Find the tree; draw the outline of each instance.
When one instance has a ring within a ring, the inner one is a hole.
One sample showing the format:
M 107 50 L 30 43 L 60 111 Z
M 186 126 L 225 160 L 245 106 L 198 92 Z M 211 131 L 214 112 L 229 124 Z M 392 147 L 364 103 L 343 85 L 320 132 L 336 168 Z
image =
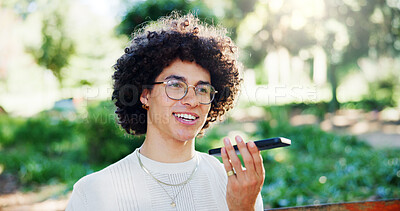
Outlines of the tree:
M 352 67 L 358 66 L 357 61 L 361 58 L 365 57 L 376 58 L 384 56 L 398 56 L 400 52 L 400 29 L 399 20 L 400 22 L 399 9 L 394 5 L 390 6 L 390 1 L 385 1 L 378 0 L 374 1 L 356 1 L 352 3 L 333 1 L 327 1 L 327 9 L 328 17 L 335 19 L 346 27 L 347 34 L 349 42 L 343 48 L 340 52 L 329 51 L 329 46 L 333 46 L 334 43 L 328 43 L 325 47 L 330 59 L 329 66 L 330 75 L 329 79 L 332 86 L 332 96 L 331 106 L 333 110 L 337 108 L 339 104 L 337 103 L 336 92 L 339 71 L 345 72 Z M 340 65 L 342 70 L 338 70 Z
M 148 21 L 155 21 L 160 17 L 165 16 L 169 14 L 173 11 L 176 11 L 184 13 L 192 12 L 198 15 L 199 19 L 203 20 L 210 24 L 217 22 L 217 20 L 212 13 L 202 1 L 196 0 L 191 1 L 185 0 L 149 0 L 137 3 L 136 3 L 128 10 L 122 21 L 117 28 L 117 33 L 120 34 L 131 35 L 138 26 L 144 24 Z
M 308 51 L 318 46 L 324 49 L 328 62 L 328 78 L 332 91 L 331 112 L 338 108 L 337 92 L 336 91 L 340 77 L 353 68 L 357 66 L 358 59 L 365 57 L 376 58 L 380 56 L 398 56 L 400 51 L 400 14 L 399 9 L 393 1 L 385 1 L 381 0 L 369 1 L 360 0 L 354 1 L 333 0 L 305 2 L 290 0 L 286 1 L 258 1 L 253 12 L 249 12 L 239 25 L 238 30 L 238 42 L 251 56 L 246 59 L 245 64 L 252 69 L 263 62 L 268 52 L 281 47 L 286 48 L 293 55 L 298 55 L 302 51 Z
M 48 7 L 50 11 L 46 14 L 42 22 L 42 42 L 39 48 L 32 47 L 27 49 L 32 55 L 37 63 L 41 66 L 52 71 L 53 74 L 57 79 L 62 88 L 63 74 L 63 70 L 68 64 L 70 57 L 74 54 L 75 50 L 75 45 L 73 41 L 68 36 L 65 30 L 65 17 L 61 11 L 63 10 L 65 13 L 65 8 L 61 8 L 58 3 L 51 3 L 56 7 L 54 8 L 50 6 Z

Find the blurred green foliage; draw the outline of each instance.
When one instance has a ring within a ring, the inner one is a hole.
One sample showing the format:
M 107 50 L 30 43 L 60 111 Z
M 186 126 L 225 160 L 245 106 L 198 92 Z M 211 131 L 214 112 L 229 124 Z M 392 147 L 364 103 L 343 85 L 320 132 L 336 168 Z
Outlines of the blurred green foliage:
M 330 110 L 335 111 L 339 106 L 337 98 L 337 89 L 345 75 L 355 69 L 361 69 L 358 62 L 362 58 L 368 58 L 375 60 L 386 57 L 398 57 L 400 53 L 400 23 L 399 8 L 389 1 L 362 1 L 328 0 L 316 3 L 312 3 L 314 10 L 306 3 L 301 3 L 295 0 L 287 0 L 277 3 L 266 1 L 257 1 L 251 12 L 245 15 L 237 24 L 237 41 L 240 47 L 247 52 L 241 56 L 247 67 L 260 71 L 259 66 L 264 64 L 267 55 L 282 48 L 288 50 L 292 56 L 301 56 L 305 62 L 312 62 L 315 58 L 311 49 L 322 48 L 327 59 L 327 75 L 332 95 Z M 296 26 L 296 21 L 304 22 Z M 342 39 L 347 41 L 341 43 Z
M 377 150 L 363 142 L 358 141 L 355 136 L 342 136 L 331 133 L 327 133 L 315 126 L 292 127 L 287 121 L 290 110 L 289 106 L 283 107 L 274 106 L 265 108 L 270 119 L 258 123 L 258 129 L 253 136 L 260 138 L 282 136 L 291 139 L 293 143 L 290 147 L 263 152 L 264 163 L 266 171 L 266 178 L 264 187 L 262 191 L 264 203 L 274 207 L 296 206 L 314 204 L 366 200 L 371 199 L 396 198 L 400 197 L 400 149 L 389 149 Z
M 209 23 L 216 23 L 217 20 L 211 11 L 202 1 L 196 0 L 189 1 L 185 0 L 148 0 L 133 4 L 127 12 L 123 18 L 116 31 L 120 34 L 131 35 L 137 27 L 142 25 L 149 21 L 155 21 L 160 17 L 165 16 L 169 14 L 173 11 L 182 12 L 180 13 L 185 14 L 191 12 L 197 15 L 200 19 Z
M 300 114 L 311 114 L 317 117 L 321 122 L 325 118 L 325 114 L 326 114 L 330 111 L 329 106 L 330 106 L 328 102 L 318 102 L 316 103 L 293 103 L 280 106 L 272 106 L 268 107 L 271 109 L 279 108 L 279 110 L 283 109 L 287 112 L 292 111 L 296 111 L 294 110 L 301 111 Z M 377 100 L 376 98 L 365 96 L 364 98 L 358 101 L 351 101 L 342 103 L 341 106 L 342 109 L 356 109 L 366 111 L 381 111 L 387 108 L 392 108 L 395 106 L 391 106 L 390 102 L 394 103 L 391 99 L 381 100 Z M 286 112 L 284 115 L 287 116 Z
M 142 144 L 145 136 L 134 136 L 124 135 L 126 134 L 116 123 L 116 116 L 114 113 L 114 106 L 112 102 L 105 101 L 92 104 L 88 108 L 88 113 L 87 118 L 81 120 L 81 134 L 84 134 L 85 139 L 87 146 L 88 161 L 91 163 L 98 164 L 111 163 L 115 162 L 131 152 Z
M 72 120 L 62 115 L 57 115 L 53 112 L 43 112 L 37 116 L 26 119 L 16 118 L 12 118 L 6 115 L 0 115 L 0 164 L 4 167 L 5 171 L 17 175 L 21 185 L 26 186 L 31 186 L 37 184 L 46 184 L 54 182 L 60 182 L 72 185 L 79 178 L 87 174 L 100 169 L 122 158 L 142 143 L 144 137 L 131 137 L 127 135 L 118 127 L 113 116 L 114 109 L 112 102 L 97 102 L 89 105 L 87 111 L 86 115 L 82 114 Z
M 316 126 L 308 126 L 294 127 L 287 122 L 290 112 L 294 109 L 301 109 L 306 113 L 314 113 L 317 108 L 324 110 L 328 107 L 328 103 L 319 105 L 311 106 L 297 104 L 265 107 L 266 119 L 255 123 L 258 129 L 252 134 L 248 134 L 250 140 L 280 136 L 286 137 L 292 140 L 292 146 L 284 148 L 266 151 L 262 153 L 266 171 L 266 178 L 262 193 L 264 202 L 266 207 L 278 207 L 377 199 L 400 197 L 400 149 L 375 149 L 351 136 L 341 136 L 336 134 L 324 132 Z M 37 116 L 26 119 L 12 118 L 6 115 L 0 115 L 0 165 L 4 167 L 4 171 L 18 176 L 20 184 L 25 187 L 31 187 L 39 184 L 60 183 L 66 183 L 68 188 L 72 188 L 72 184 L 85 175 L 98 170 L 122 158 L 141 145 L 144 137 L 136 137 L 128 136 L 116 123 L 113 102 L 93 102 L 88 105 L 87 112 L 79 113 L 75 119 L 65 118 L 61 115 L 56 115 L 52 112 L 44 112 Z M 196 139 L 196 149 L 203 152 L 207 152 L 211 148 L 221 145 L 221 139 L 241 124 L 229 118 L 229 121 L 215 125 L 207 131 L 204 137 Z
M 395 107 L 397 102 L 396 103 L 397 97 L 395 92 L 399 90 L 398 85 L 400 82 L 400 77 L 395 77 L 397 76 L 393 75 L 383 80 L 377 80 L 373 82 L 369 83 L 369 94 L 363 98 L 369 101 L 375 101 L 380 103 L 380 104 L 378 108 L 382 108 L 383 105 L 387 107 Z
M 19 119 L 15 120 L 5 115 L 0 115 L 0 120 L 3 124 L 0 125 L 0 131 L 4 132 L 8 128 L 11 132 L 7 136 L 10 138 L 0 139 L 0 164 L 4 166 L 5 171 L 17 175 L 22 185 L 31 185 L 55 182 L 67 182 L 72 179 L 85 175 L 88 169 L 84 166 L 85 154 L 83 150 L 83 140 L 81 135 L 77 133 L 78 123 L 70 120 L 54 118 L 47 113 L 42 113 L 37 116 L 25 120 Z
M 66 13 L 68 10 L 68 6 L 59 1 L 53 1 L 49 7 L 48 5 L 49 10 L 45 12 L 46 17 L 43 19 L 41 33 L 42 31 L 42 40 L 40 48 L 28 47 L 28 52 L 30 52 L 35 60 L 37 64 L 51 71 L 58 81 L 62 88 L 63 76 L 64 78 L 63 69 L 68 66 L 70 57 L 75 53 L 75 44 L 73 40 L 68 35 L 65 21 L 66 17 Z

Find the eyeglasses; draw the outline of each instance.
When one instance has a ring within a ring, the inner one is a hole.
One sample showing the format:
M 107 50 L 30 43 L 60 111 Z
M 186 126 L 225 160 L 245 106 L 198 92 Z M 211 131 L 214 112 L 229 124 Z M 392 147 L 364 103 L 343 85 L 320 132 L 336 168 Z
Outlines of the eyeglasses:
M 165 91 L 167 95 L 170 99 L 176 100 L 180 100 L 182 99 L 187 95 L 189 87 L 193 87 L 197 98 L 198 99 L 200 104 L 210 104 L 213 100 L 217 92 L 213 86 L 209 84 L 199 84 L 195 86 L 193 85 L 187 85 L 187 83 L 183 81 L 175 79 L 169 79 L 169 80 L 162 82 L 154 82 L 153 85 L 160 84 L 164 84 L 165 86 Z

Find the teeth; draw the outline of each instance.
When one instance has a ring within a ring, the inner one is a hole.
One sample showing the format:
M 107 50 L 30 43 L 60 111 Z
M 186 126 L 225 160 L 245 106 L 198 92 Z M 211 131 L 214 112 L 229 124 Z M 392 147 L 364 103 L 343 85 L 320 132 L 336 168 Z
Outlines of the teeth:
M 188 114 L 173 114 L 176 116 L 180 118 L 191 119 L 192 120 L 196 119 L 196 117 L 192 115 Z

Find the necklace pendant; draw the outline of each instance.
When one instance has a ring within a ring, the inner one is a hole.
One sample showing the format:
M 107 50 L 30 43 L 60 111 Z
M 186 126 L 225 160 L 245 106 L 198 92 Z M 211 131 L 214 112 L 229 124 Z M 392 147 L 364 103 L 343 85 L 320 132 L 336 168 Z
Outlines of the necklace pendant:
M 171 202 L 170 206 L 171 204 L 171 207 L 176 207 L 176 203 L 175 202 Z

